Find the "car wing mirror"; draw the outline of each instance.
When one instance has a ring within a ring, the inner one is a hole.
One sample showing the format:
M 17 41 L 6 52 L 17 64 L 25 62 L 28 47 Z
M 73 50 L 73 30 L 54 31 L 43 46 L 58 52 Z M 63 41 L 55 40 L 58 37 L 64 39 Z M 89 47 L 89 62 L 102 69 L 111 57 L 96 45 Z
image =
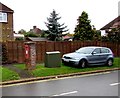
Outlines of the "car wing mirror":
M 78 52 L 78 50 L 75 50 L 75 52 Z
M 95 50 L 93 53 L 92 51 L 92 55 L 96 54 Z

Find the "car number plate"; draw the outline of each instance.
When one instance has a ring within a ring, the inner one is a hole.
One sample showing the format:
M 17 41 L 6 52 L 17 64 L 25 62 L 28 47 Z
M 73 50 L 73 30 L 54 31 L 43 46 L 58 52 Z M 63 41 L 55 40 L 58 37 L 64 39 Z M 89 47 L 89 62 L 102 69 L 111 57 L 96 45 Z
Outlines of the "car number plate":
M 69 62 L 69 60 L 68 59 L 64 59 L 64 61 Z

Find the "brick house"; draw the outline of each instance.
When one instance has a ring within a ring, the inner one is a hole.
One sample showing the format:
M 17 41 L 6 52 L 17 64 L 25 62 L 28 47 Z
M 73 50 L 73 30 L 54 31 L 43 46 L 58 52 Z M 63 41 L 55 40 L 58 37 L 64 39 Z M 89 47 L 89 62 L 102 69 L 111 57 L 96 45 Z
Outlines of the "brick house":
M 113 20 L 100 29 L 101 30 L 109 31 L 113 28 L 119 28 L 120 26 L 120 16 L 119 16 Z
M 5 5 L 0 2 L 0 42 L 13 41 L 14 40 L 13 31 L 13 15 L 14 11 Z
M 42 30 L 37 27 L 38 26 L 33 26 L 33 29 L 30 29 L 30 33 L 31 31 L 32 33 L 41 35 L 42 34 Z

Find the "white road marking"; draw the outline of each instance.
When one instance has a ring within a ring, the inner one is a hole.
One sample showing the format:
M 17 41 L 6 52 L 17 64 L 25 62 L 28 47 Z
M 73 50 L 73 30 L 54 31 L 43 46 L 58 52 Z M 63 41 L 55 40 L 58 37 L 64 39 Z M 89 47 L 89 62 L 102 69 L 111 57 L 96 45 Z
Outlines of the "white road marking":
M 71 91 L 73 92 L 69 92 L 58 94 L 52 96 L 61 96 L 71 94 L 79 92 L 77 91 Z
M 114 83 L 110 84 L 110 86 L 115 86 L 120 84 L 120 83 Z

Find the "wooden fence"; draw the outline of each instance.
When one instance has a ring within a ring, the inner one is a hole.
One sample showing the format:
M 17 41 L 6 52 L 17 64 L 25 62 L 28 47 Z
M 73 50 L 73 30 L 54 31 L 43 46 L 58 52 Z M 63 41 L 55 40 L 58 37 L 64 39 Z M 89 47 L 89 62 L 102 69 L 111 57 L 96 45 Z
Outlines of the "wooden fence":
M 61 52 L 61 56 L 66 53 L 72 52 L 80 48 L 80 47 L 89 46 L 104 46 L 110 48 L 111 48 L 111 49 L 113 52 L 115 56 L 119 57 L 120 55 L 120 44 L 115 43 L 103 42 L 90 42 L 92 41 L 86 42 L 81 42 L 77 41 L 71 42 L 49 42 L 43 41 L 41 42 L 36 42 L 36 55 L 37 53 L 36 57 L 37 61 L 36 59 L 37 63 L 45 62 L 44 61 L 44 56 L 46 52 L 55 51 L 59 51 Z M 15 62 L 18 63 L 23 63 L 25 62 L 24 49 L 24 42 L 8 42 L 4 43 L 6 46 L 7 52 L 8 62 L 11 63 Z

